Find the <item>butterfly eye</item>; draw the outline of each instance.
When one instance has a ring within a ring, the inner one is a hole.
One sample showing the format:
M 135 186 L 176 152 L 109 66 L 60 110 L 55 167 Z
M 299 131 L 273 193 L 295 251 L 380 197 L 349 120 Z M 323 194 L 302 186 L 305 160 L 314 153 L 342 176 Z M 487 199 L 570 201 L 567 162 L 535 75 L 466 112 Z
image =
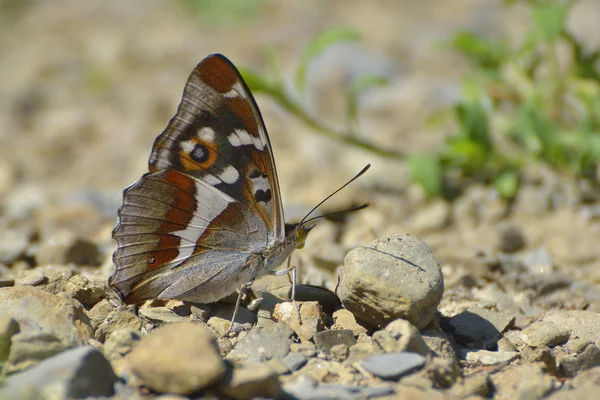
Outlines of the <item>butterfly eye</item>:
M 305 242 L 307 234 L 306 230 L 303 226 L 299 226 L 296 228 L 295 235 L 296 245 L 296 249 L 301 249 L 305 246 Z

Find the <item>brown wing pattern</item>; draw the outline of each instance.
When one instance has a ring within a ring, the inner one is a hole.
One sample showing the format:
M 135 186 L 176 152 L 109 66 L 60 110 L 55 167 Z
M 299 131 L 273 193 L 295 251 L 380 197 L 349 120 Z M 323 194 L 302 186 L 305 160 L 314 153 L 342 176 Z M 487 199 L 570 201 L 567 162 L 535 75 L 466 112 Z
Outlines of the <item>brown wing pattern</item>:
M 204 180 L 238 201 L 248 206 L 261 216 L 272 238 L 284 238 L 284 221 L 275 166 L 270 144 L 262 118 L 252 95 L 234 65 L 223 56 L 217 54 L 208 57 L 199 63 L 188 79 L 179 108 L 165 130 L 156 139 L 149 162 L 150 173 L 168 169 L 176 169 Z
M 235 67 L 222 55 L 213 55 L 200 62 L 189 77 L 176 114 L 155 141 L 149 162 L 150 172 L 125 191 L 117 225 L 113 233 L 118 245 L 113 258 L 117 269 L 108 282 L 128 304 L 152 298 L 177 298 L 205 302 L 215 301 L 256 276 L 262 265 L 255 257 L 256 252 L 284 237 L 283 215 L 275 166 L 268 137 L 256 103 Z

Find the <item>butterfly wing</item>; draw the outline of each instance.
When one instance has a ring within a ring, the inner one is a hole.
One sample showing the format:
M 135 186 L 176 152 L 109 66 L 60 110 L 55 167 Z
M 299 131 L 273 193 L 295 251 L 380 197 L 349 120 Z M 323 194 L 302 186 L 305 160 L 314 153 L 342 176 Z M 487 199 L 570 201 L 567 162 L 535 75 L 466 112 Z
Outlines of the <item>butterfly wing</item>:
M 179 108 L 165 130 L 155 141 L 149 163 L 150 172 L 155 172 L 170 169 L 176 169 L 203 180 L 239 201 L 245 203 L 260 215 L 273 238 L 284 238 L 284 220 L 276 170 L 270 143 L 259 109 L 251 93 L 234 65 L 222 55 L 216 54 L 208 57 L 199 63 L 188 79 Z
M 284 221 L 275 167 L 270 144 L 259 110 L 250 92 L 235 67 L 222 55 L 213 55 L 200 62 L 189 77 L 177 112 L 161 135 L 155 141 L 149 162 L 150 172 L 125 191 L 118 223 L 113 233 L 118 245 L 113 258 L 117 269 L 108 282 L 126 302 L 133 303 L 152 298 L 174 298 L 202 302 L 214 301 L 232 292 L 241 284 L 254 278 L 263 264 L 256 253 L 284 237 Z

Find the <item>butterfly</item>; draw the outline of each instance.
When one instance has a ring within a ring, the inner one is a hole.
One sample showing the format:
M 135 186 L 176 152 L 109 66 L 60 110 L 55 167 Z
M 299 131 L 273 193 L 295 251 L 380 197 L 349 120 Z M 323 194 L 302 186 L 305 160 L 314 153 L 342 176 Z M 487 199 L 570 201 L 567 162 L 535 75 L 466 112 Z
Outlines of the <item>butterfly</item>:
M 234 65 L 223 55 L 213 54 L 201 61 L 189 76 L 177 111 L 164 130 L 155 140 L 149 160 L 149 172 L 123 192 L 123 204 L 118 213 L 118 222 L 113 232 L 117 245 L 113 260 L 116 268 L 108 283 L 124 303 L 133 304 L 150 299 L 176 299 L 198 303 L 214 302 L 240 289 L 230 329 L 233 325 L 243 291 L 260 275 L 293 273 L 292 293 L 295 287 L 295 267 L 275 271 L 295 249 L 303 247 L 308 234 L 314 226 L 304 220 L 296 224 L 285 224 L 280 191 L 272 149 L 260 111 L 249 89 Z

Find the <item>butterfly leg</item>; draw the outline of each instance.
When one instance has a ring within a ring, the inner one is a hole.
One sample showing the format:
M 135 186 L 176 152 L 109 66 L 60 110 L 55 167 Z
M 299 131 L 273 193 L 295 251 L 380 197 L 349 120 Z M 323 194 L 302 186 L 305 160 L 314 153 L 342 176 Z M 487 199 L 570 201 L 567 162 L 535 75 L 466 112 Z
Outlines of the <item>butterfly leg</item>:
M 251 281 L 241 285 L 236 302 L 233 313 L 230 325 L 225 334 L 227 334 L 232 331 L 235 323 L 235 318 L 239 310 L 240 304 L 241 304 L 241 300 L 246 290 L 251 287 L 254 282 L 254 280 Z
M 301 314 L 298 306 L 295 300 L 296 284 L 296 280 L 297 274 L 295 266 L 290 266 L 291 261 L 291 257 L 288 258 L 287 268 L 283 270 L 273 271 L 269 273 L 272 275 L 279 276 L 287 274 L 292 273 L 292 280 L 291 278 L 292 288 L 290 298 L 290 300 L 293 304 L 296 309 L 298 316 L 298 320 L 301 325 L 302 323 Z

